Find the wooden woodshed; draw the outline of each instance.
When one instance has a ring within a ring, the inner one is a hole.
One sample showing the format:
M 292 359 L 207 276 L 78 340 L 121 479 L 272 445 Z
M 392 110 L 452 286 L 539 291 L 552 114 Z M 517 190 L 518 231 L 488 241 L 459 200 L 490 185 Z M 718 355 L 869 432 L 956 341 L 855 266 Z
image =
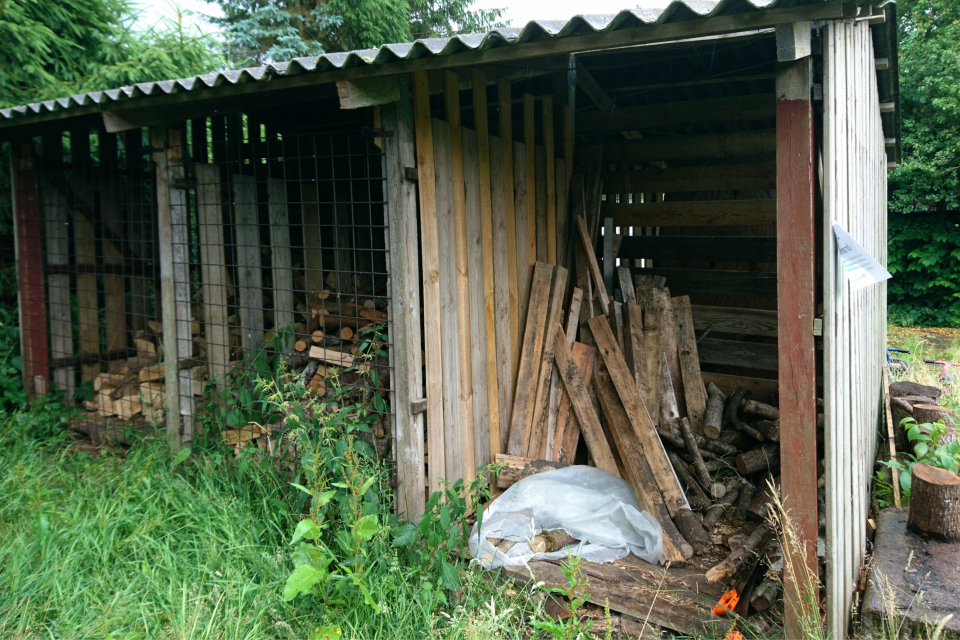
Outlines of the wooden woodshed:
M 0 136 L 11 147 L 24 385 L 38 395 L 56 389 L 87 410 L 88 431 L 145 422 L 164 423 L 175 445 L 186 444 L 207 423 L 229 430 L 234 445 L 266 435 L 251 426 L 253 379 L 276 371 L 279 353 L 304 385 L 323 396 L 334 378 L 357 386 L 374 408 L 370 423 L 378 446 L 395 462 L 397 512 L 415 519 L 441 480 L 470 479 L 500 453 L 557 459 L 557 416 L 568 396 L 552 364 L 567 357 L 564 336 L 604 347 L 588 320 L 606 314 L 632 368 L 645 357 L 622 341 L 658 294 L 664 277 L 678 325 L 670 359 L 680 415 L 702 423 L 709 382 L 727 396 L 740 386 L 779 411 L 780 493 L 812 575 L 818 575 L 818 537 L 826 560 L 826 621 L 833 638 L 845 637 L 867 539 L 865 529 L 883 400 L 886 290 L 883 284 L 851 292 L 843 278 L 832 228 L 837 222 L 882 263 L 886 260 L 886 171 L 899 157 L 895 7 L 833 0 L 699 0 L 608 16 L 587 15 L 479 34 L 440 38 L 109 90 L 0 110 Z M 788 570 L 786 632 L 799 638 L 803 596 L 792 590 Z M 590 443 L 569 461 L 599 457 Z M 657 366 L 634 376 L 654 380 L 662 369 Z

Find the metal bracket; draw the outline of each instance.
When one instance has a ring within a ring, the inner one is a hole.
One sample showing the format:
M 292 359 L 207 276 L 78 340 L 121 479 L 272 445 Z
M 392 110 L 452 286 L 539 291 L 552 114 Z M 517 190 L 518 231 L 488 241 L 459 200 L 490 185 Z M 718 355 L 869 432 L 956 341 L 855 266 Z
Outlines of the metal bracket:
M 823 335 L 823 318 L 814 318 L 813 325 L 813 334 L 815 337 L 819 337 Z

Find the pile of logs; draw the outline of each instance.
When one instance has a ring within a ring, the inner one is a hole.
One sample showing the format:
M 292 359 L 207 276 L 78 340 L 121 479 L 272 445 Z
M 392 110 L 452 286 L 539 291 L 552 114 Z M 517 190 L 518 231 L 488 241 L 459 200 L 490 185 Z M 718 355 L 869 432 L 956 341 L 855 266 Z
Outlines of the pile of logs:
M 575 286 L 565 314 L 562 309 L 567 270 L 538 262 L 534 271 L 506 453 L 496 457 L 503 467 L 497 483 L 502 489 L 533 473 L 585 461 L 629 482 L 640 504 L 662 525 L 666 561 L 704 566 L 707 582 L 728 581 L 737 583 L 741 616 L 751 604 L 755 610 L 766 610 L 777 597 L 775 539 L 767 516 L 776 503 L 780 463 L 778 408 L 751 398 L 749 389 L 728 389 L 729 396 L 714 384 L 703 384 L 689 297 L 671 297 L 662 277 L 632 276 L 626 267 L 619 274 L 623 303 L 608 298 L 582 217 L 577 219 L 581 242 L 578 268 L 584 264 L 590 276 L 587 287 L 597 291 L 597 307 L 587 301 L 594 296 Z M 577 452 L 581 437 L 587 453 Z

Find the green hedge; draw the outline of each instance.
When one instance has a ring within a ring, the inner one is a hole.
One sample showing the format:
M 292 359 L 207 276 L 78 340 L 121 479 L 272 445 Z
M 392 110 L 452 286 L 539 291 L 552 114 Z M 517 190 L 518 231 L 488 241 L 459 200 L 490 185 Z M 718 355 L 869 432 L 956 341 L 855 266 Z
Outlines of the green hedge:
M 905 214 L 891 211 L 889 215 L 888 240 L 889 271 L 894 276 L 888 283 L 888 309 L 890 321 L 898 324 L 926 326 L 960 326 L 960 215 L 953 213 L 921 212 Z

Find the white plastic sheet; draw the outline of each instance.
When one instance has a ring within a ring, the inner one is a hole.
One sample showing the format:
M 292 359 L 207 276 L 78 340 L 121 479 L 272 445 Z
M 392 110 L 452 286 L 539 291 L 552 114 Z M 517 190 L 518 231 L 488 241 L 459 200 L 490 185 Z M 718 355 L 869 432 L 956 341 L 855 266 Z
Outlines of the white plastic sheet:
M 566 557 L 566 551 L 536 554 L 530 550 L 529 540 L 544 530 L 563 529 L 582 543 L 570 550 L 586 560 L 599 563 L 610 562 L 632 553 L 652 564 L 663 560 L 662 532 L 658 523 L 637 501 L 630 486 L 624 481 L 604 471 L 588 466 L 573 466 L 528 476 L 507 489 L 483 514 L 481 532 L 475 524 L 470 539 L 471 553 L 487 569 L 505 566 L 517 566 L 532 560 L 560 559 Z M 489 542 L 487 538 L 511 540 L 517 543 L 504 553 Z

